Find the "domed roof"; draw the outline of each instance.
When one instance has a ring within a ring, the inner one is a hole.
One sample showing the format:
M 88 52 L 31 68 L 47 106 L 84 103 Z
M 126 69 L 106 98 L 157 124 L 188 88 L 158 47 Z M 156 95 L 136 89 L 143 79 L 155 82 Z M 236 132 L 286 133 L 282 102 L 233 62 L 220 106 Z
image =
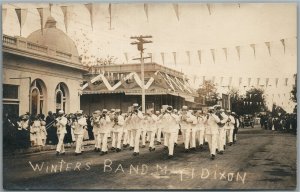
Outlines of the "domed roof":
M 73 40 L 66 34 L 62 31 L 60 29 L 56 28 L 56 22 L 54 18 L 50 16 L 47 20 L 45 26 L 44 30 L 43 28 L 43 34 L 41 29 L 35 31 L 30 34 L 27 38 L 28 41 L 53 48 L 60 51 L 72 54 L 72 56 L 79 57 L 78 51 L 76 46 Z

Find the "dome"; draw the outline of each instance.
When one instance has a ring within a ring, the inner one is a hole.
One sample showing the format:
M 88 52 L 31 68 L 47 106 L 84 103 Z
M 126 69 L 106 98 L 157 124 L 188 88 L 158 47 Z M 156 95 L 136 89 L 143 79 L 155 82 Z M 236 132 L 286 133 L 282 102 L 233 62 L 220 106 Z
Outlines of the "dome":
M 50 16 L 47 20 L 44 28 L 42 33 L 41 29 L 38 30 L 31 33 L 27 38 L 28 41 L 42 45 L 53 48 L 60 51 L 72 54 L 73 59 L 74 57 L 79 58 L 79 56 L 77 48 L 73 40 L 65 33 L 61 30 L 57 28 L 56 27 L 56 22 L 54 18 Z

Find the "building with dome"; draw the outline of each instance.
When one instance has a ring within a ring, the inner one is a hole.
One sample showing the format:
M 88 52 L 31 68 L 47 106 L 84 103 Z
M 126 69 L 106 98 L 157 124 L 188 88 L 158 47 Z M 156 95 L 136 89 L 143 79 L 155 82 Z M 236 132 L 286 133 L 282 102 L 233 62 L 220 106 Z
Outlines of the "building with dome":
M 83 79 L 83 74 L 89 72 L 81 63 L 76 46 L 72 39 L 62 31 L 56 27 L 56 21 L 51 16 L 46 20 L 45 29 L 32 32 L 27 38 L 3 35 L 3 113 L 15 114 L 19 115 L 28 112 L 32 114 L 45 114 L 49 111 L 56 112 L 62 108 L 66 113 L 77 111 L 80 107 L 80 95 L 77 93 L 81 86 Z

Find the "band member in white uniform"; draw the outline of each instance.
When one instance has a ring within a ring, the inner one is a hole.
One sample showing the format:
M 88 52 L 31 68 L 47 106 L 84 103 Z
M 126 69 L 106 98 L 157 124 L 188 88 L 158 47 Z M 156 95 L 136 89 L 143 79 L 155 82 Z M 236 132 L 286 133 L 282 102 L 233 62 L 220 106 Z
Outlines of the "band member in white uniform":
M 159 118 L 161 114 L 161 112 L 160 111 L 156 111 L 156 116 L 157 116 L 159 120 L 157 122 L 157 127 L 156 138 L 157 144 L 161 144 L 161 139 L 162 127 L 162 123 L 160 118 Z
M 72 127 L 74 131 L 76 146 L 75 151 L 75 155 L 79 155 L 82 154 L 83 150 L 83 136 L 84 138 L 85 129 L 87 129 L 87 122 L 86 118 L 82 116 L 82 110 L 79 110 L 76 114 L 77 118 L 77 122 L 76 119 L 73 123 Z
M 228 109 L 227 114 L 230 120 L 231 121 L 227 122 L 229 128 L 227 132 L 227 136 L 229 145 L 230 147 L 233 143 L 233 134 L 235 122 L 235 119 L 233 115 L 232 116 L 230 109 L 229 111 Z
M 177 127 L 176 125 L 177 130 L 176 134 L 174 136 L 174 146 L 177 146 L 178 144 L 178 140 L 179 130 L 180 128 L 179 121 L 175 122 L 177 123 Z M 174 117 L 175 115 L 178 120 L 179 118 L 178 111 L 179 110 L 175 109 L 173 111 Z
M 128 123 L 128 114 L 124 113 L 122 115 L 124 119 L 123 134 L 123 148 L 127 148 L 129 145 L 129 133 L 130 125 Z
M 189 110 L 189 113 L 187 121 L 190 123 L 190 128 L 191 126 L 190 133 L 190 149 L 194 151 L 196 150 L 196 134 L 198 130 L 198 125 L 197 127 L 198 122 L 196 116 L 194 116 L 194 112 L 191 110 Z
M 187 112 L 188 108 L 187 106 L 183 106 L 182 109 L 182 111 L 180 117 L 180 124 L 182 135 L 183 140 L 185 148 L 185 152 L 189 152 L 189 147 L 191 135 L 191 124 L 189 118 L 190 115 L 188 111 Z
M 198 129 L 197 136 L 198 140 L 200 149 L 202 150 L 203 149 L 205 134 L 205 129 L 204 125 L 205 119 L 206 116 L 203 115 L 203 111 L 199 110 L 197 113 L 197 119 L 198 125 L 197 123 L 198 128 L 197 131 Z
M 218 131 L 219 129 L 218 142 L 218 152 L 219 154 L 223 154 L 224 151 L 225 141 L 226 136 L 225 135 L 226 131 L 225 133 L 225 125 L 228 120 L 228 117 L 224 114 L 223 113 L 222 111 L 221 113 L 221 106 L 219 105 L 215 105 L 214 107 L 216 111 L 215 110 L 215 115 L 219 117 L 220 121 L 219 123 L 218 121 L 218 127 L 219 125 Z
M 100 146 L 101 146 L 100 131 L 99 133 L 100 129 L 100 115 L 101 111 L 100 110 L 96 110 L 93 114 L 93 117 L 91 119 L 91 126 L 93 126 L 93 131 L 95 142 L 95 147 L 94 151 L 96 152 L 100 152 L 101 151 Z
M 116 152 L 120 152 L 121 150 L 121 144 L 122 140 L 123 130 L 124 122 L 125 124 L 124 118 L 121 114 L 121 110 L 120 109 L 116 109 L 115 111 L 114 124 L 112 128 L 113 130 L 112 147 L 112 149 L 116 148 Z
M 64 111 L 62 110 L 61 109 L 58 113 L 58 117 L 56 118 L 56 122 L 54 126 L 57 128 L 57 132 L 58 142 L 56 150 L 56 155 L 63 154 L 63 155 L 65 154 L 64 141 L 65 134 L 67 133 L 66 126 L 66 125 L 68 121 L 66 117 L 64 117 Z
M 100 119 L 100 132 L 99 130 L 101 143 L 102 144 L 101 149 L 101 154 L 99 155 L 103 155 L 107 154 L 108 149 L 107 145 L 108 141 L 107 141 L 109 133 L 110 133 L 111 129 L 110 123 L 111 123 L 110 117 L 107 114 L 107 109 L 103 109 L 102 112 Z
M 158 117 L 154 114 L 154 110 L 152 109 L 151 109 L 147 110 L 148 121 L 147 124 L 147 135 L 149 135 L 149 150 L 150 152 L 155 150 L 154 139 L 155 141 L 155 134 L 157 130 L 157 125 Z

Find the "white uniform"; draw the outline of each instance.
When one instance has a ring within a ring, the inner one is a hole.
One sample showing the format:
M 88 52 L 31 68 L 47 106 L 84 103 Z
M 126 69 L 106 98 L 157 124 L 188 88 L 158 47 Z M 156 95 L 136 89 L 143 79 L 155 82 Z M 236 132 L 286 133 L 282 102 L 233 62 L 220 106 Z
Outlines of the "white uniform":
M 205 132 L 206 136 L 210 151 L 211 155 L 215 155 L 217 147 L 217 141 L 219 133 L 218 128 L 218 127 L 217 123 L 221 121 L 220 120 L 219 117 L 214 114 L 208 114 L 207 117 L 206 116 L 204 120 Z
M 196 148 L 196 133 L 198 128 L 197 124 L 198 124 L 197 118 L 193 115 L 190 112 L 187 119 L 187 122 L 191 123 L 190 124 L 190 139 L 189 137 L 190 144 L 190 148 Z
M 119 116 L 117 118 L 118 122 L 114 124 L 112 130 L 113 128 L 113 130 L 112 147 L 114 148 L 121 149 L 121 143 L 123 131 L 124 122 L 125 124 L 124 117 L 122 115 L 118 115 Z
M 161 135 L 163 126 L 162 123 L 162 119 L 161 121 L 160 116 L 158 116 L 157 127 L 156 137 L 156 141 L 160 143 L 161 141 Z
M 30 127 L 30 139 L 33 145 L 32 146 L 42 145 L 41 132 L 41 124 L 40 120 L 35 120 Z
M 146 136 L 148 128 L 148 125 L 149 121 L 148 123 L 149 116 L 144 116 L 144 118 L 145 119 L 141 120 L 141 132 L 142 142 L 142 146 L 145 146 L 146 142 Z
M 155 134 L 157 130 L 157 125 L 158 117 L 154 114 L 150 114 L 152 115 L 148 116 L 147 131 L 147 135 L 149 135 L 149 139 L 150 143 L 149 142 L 149 147 L 153 149 L 155 148 L 154 142 L 155 136 Z
M 222 124 L 226 124 L 223 127 L 220 127 L 219 125 L 218 131 L 219 129 L 218 145 L 218 150 L 220 151 L 224 151 L 224 147 L 226 143 L 226 133 L 225 128 L 226 130 L 226 126 L 227 120 L 228 122 L 228 116 L 223 112 L 222 111 L 221 115 L 223 119 L 222 120 L 219 118 L 220 119 L 220 123 Z
M 229 115 L 230 120 L 231 121 L 227 123 L 229 124 L 228 127 L 229 127 L 228 134 L 228 139 L 229 143 L 232 143 L 233 141 L 233 135 L 235 122 L 235 118 L 231 115 Z
M 111 130 L 111 124 L 110 126 L 111 122 L 110 118 L 107 114 L 105 117 L 101 117 L 100 120 L 100 131 L 99 129 L 100 137 L 100 141 L 102 142 L 101 151 L 103 152 L 107 152 L 108 148 L 107 147 L 107 142 L 108 136 Z
M 162 118 L 162 122 L 164 127 L 166 138 L 165 136 L 167 147 L 168 147 L 169 155 L 171 155 L 172 156 L 174 152 L 174 139 L 176 132 L 177 134 L 178 129 L 176 127 L 179 121 L 179 117 L 174 114 L 169 113 L 165 113 Z
M 177 144 L 178 142 L 178 136 L 180 127 L 179 124 L 179 115 L 178 115 L 174 113 L 174 115 L 178 121 L 176 122 L 176 126 L 175 127 L 177 130 L 175 135 L 174 136 L 174 143 Z
M 73 122 L 73 124 L 72 128 L 74 129 L 74 133 L 76 144 L 75 154 L 76 153 L 82 153 L 83 149 L 83 140 L 85 132 L 85 129 L 87 125 L 86 118 L 82 117 L 77 121 Z
M 55 127 L 56 125 L 57 130 L 58 142 L 56 150 L 58 152 L 63 153 L 65 152 L 64 143 L 64 139 L 66 132 L 67 134 L 66 125 L 68 121 L 66 117 L 63 116 L 61 117 L 56 118 L 57 123 L 56 123 Z
M 191 136 L 191 124 L 189 118 L 190 114 L 191 115 L 188 111 L 186 115 L 181 115 L 180 117 L 180 121 L 181 129 L 183 140 L 185 147 L 185 149 L 189 149 L 189 145 Z
M 199 145 L 200 146 L 202 146 L 204 144 L 205 132 L 205 125 L 204 127 L 205 118 L 204 116 L 201 116 L 197 117 L 197 119 L 198 125 L 197 123 L 198 129 L 196 130 L 198 130 L 197 134 Z
M 142 124 L 141 123 L 144 118 L 142 112 L 140 111 L 137 112 L 139 113 L 132 113 L 130 119 L 130 125 L 132 130 L 131 131 L 130 146 L 132 146 L 134 147 L 134 151 L 135 153 L 139 153 L 139 144 L 141 132 L 141 128 Z
M 101 144 L 100 133 L 100 116 L 96 116 L 98 117 L 94 117 L 91 122 L 91 124 L 93 127 L 93 131 L 95 142 L 95 147 L 96 149 L 100 149 Z
M 128 117 L 126 117 L 124 118 L 123 133 L 123 145 L 126 147 L 129 143 L 129 136 L 130 130 L 129 132 L 130 127 L 128 123 Z

